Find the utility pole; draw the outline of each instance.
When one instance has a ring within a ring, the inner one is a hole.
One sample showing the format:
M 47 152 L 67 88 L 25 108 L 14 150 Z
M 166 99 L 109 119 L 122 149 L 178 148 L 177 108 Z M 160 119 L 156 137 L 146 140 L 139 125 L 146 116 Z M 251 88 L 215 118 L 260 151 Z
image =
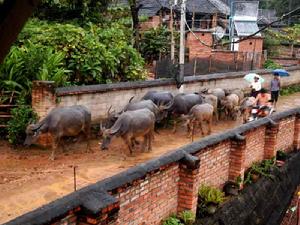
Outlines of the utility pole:
M 181 12 L 180 31 L 180 43 L 179 62 L 179 69 L 180 69 L 179 73 L 179 77 L 177 87 L 180 88 L 179 90 L 182 94 L 183 90 L 184 72 L 184 67 L 185 49 L 185 30 L 186 12 L 186 0 L 182 0 L 181 7 Z
M 171 0 L 170 3 L 170 23 L 169 27 L 171 34 L 171 59 L 172 63 L 174 63 L 175 55 L 175 45 L 174 36 L 173 23 L 174 25 L 173 18 L 173 4 Z
M 230 46 L 230 50 L 233 51 L 234 49 L 234 44 L 231 42 L 233 42 L 234 32 L 233 14 L 233 8 L 234 0 L 230 0 L 230 10 L 229 25 L 229 36 Z

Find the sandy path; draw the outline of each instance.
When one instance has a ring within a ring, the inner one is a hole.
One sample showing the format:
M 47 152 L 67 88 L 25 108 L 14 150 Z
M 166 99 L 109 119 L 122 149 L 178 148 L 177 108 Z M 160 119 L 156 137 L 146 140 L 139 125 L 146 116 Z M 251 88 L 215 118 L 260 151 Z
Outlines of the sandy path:
M 182 127 L 175 135 L 168 129 L 161 130 L 159 135 L 155 134 L 155 139 L 153 145 L 153 151 L 149 153 L 136 152 L 134 157 L 130 157 L 121 139 L 114 139 L 108 151 L 100 151 L 98 143 L 99 141 L 95 139 L 91 142 L 94 153 L 85 153 L 85 143 L 76 144 L 72 144 L 69 151 L 66 153 L 59 152 L 55 161 L 48 160 L 50 150 L 36 148 L 24 149 L 12 149 L 6 141 L 0 141 L 0 223 L 3 223 L 63 196 L 73 191 L 73 166 L 77 165 L 77 187 L 78 189 L 115 174 L 128 168 L 172 150 L 186 144 L 190 143 L 190 139 L 186 138 L 185 130 Z M 278 111 L 282 111 L 293 107 L 300 106 L 300 93 L 288 96 L 281 97 L 279 102 Z M 221 122 L 213 126 L 213 133 L 217 133 L 234 127 L 241 124 L 241 120 L 237 121 Z M 198 139 L 202 136 L 197 136 Z

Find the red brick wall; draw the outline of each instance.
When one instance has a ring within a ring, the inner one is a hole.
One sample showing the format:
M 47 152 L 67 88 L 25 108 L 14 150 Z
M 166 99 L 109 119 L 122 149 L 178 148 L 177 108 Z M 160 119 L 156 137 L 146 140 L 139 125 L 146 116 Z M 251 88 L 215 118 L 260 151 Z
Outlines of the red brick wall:
M 186 47 L 189 48 L 189 59 L 191 60 L 194 58 L 209 57 L 211 54 L 211 48 L 206 46 L 199 42 L 194 35 L 190 32 L 187 35 L 186 43 Z M 203 42 L 208 45 L 212 45 L 213 40 L 211 32 L 200 32 L 194 31 L 195 35 Z
M 119 220 L 115 223 L 121 225 L 146 224 L 159 224 L 162 219 L 168 217 L 172 213 L 177 213 L 178 191 L 179 170 L 178 165 L 173 165 L 164 170 L 148 176 L 143 180 L 138 181 L 137 183 L 130 187 L 122 191 L 117 197 L 120 202 Z
M 113 190 L 107 190 L 108 194 L 113 195 L 118 200 L 113 205 L 101 210 L 105 214 L 98 215 L 94 218 L 79 209 L 76 212 L 72 211 L 64 218 L 52 222 L 56 225 L 73 225 L 75 220 L 82 225 L 86 224 L 141 225 L 159 225 L 163 219 L 167 218 L 170 214 L 188 210 L 196 211 L 198 187 L 202 184 L 206 184 L 221 187 L 228 180 L 234 180 L 240 175 L 242 179 L 243 172 L 254 162 L 274 156 L 279 149 L 290 149 L 299 146 L 300 124 L 300 119 L 295 116 L 288 116 L 278 121 L 272 125 L 268 124 L 255 128 L 250 129 L 242 134 L 201 149 L 200 144 L 198 152 L 195 152 L 194 157 L 200 159 L 200 166 L 191 167 L 183 160 L 178 161 L 163 165 L 159 169 L 155 169 L 123 186 L 118 187 Z
M 228 179 L 229 173 L 229 161 L 231 145 L 230 141 L 225 141 L 213 147 L 207 149 L 203 151 L 203 150 L 198 154 L 196 155 L 200 158 L 200 162 L 199 181 L 201 183 L 211 185 L 218 187 L 219 187 L 225 183 Z
M 261 53 L 262 52 L 263 40 L 262 38 L 250 38 L 252 39 L 248 39 L 239 43 L 239 47 L 238 51 L 241 52 L 257 52 Z
M 279 129 L 277 137 L 277 144 L 275 149 L 278 150 L 285 150 L 285 151 L 289 150 L 293 148 L 294 137 L 295 127 L 295 117 L 291 117 L 280 121 L 279 125 Z
M 249 168 L 253 162 L 255 162 L 260 161 L 264 159 L 265 136 L 265 127 L 260 127 L 260 128 L 253 130 L 252 130 L 246 134 L 246 148 L 245 161 L 244 165 L 245 169 Z

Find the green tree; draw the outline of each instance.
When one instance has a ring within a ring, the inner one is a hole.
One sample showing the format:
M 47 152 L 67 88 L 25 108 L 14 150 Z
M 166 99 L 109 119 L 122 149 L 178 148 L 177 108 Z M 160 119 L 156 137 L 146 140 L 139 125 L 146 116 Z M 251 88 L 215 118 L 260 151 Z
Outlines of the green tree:
M 290 43 L 292 56 L 295 56 L 294 45 L 296 44 L 300 44 L 300 24 L 295 24 L 294 26 L 290 27 L 283 28 L 281 31 L 271 31 L 271 36 L 272 36 L 276 39 L 281 41 L 282 42 L 286 42 Z

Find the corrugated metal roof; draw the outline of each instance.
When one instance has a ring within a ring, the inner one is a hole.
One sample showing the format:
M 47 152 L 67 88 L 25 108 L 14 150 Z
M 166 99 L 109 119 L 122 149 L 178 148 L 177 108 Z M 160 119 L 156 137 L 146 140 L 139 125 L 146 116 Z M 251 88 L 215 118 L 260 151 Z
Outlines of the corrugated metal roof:
M 229 7 L 223 2 L 219 0 L 187 0 L 186 4 L 187 12 L 193 12 L 198 13 L 209 14 L 220 13 L 225 15 L 229 15 Z M 169 0 L 140 0 L 136 2 L 138 3 L 136 4 L 142 4 L 142 6 L 139 11 L 139 15 L 153 16 L 157 14 L 157 13 L 161 8 L 165 8 L 169 9 L 170 8 L 170 4 Z M 118 1 L 119 2 L 123 5 L 128 4 L 127 0 L 115 0 L 113 4 L 111 5 L 118 5 Z M 174 10 L 180 10 L 180 6 L 176 6 Z
M 259 29 L 257 24 L 256 21 L 234 21 L 235 28 L 239 37 L 242 36 L 247 36 L 252 34 L 258 31 Z M 261 36 L 261 34 L 259 33 L 254 36 Z

